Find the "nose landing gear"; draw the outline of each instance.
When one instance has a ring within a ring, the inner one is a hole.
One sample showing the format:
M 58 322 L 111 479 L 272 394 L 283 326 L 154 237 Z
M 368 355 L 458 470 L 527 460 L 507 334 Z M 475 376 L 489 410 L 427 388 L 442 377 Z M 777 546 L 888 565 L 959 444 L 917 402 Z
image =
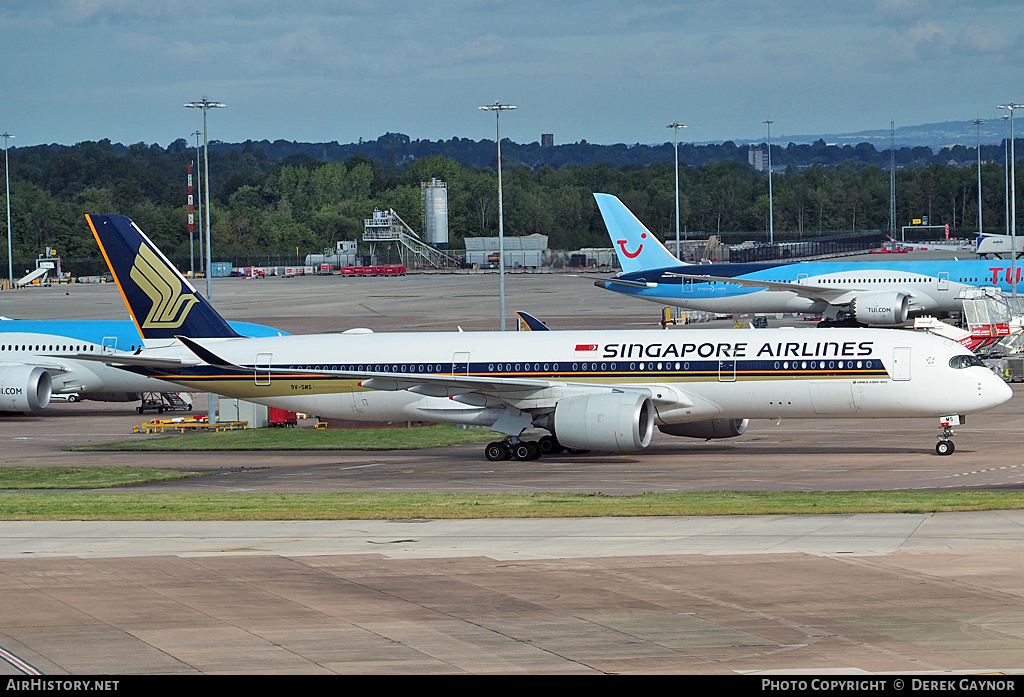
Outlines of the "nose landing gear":
M 955 446 L 950 437 L 956 435 L 952 427 L 964 423 L 965 419 L 965 415 L 949 415 L 940 417 L 940 427 L 943 431 L 938 437 L 938 442 L 935 448 L 937 454 L 941 456 L 951 455 L 955 450 Z

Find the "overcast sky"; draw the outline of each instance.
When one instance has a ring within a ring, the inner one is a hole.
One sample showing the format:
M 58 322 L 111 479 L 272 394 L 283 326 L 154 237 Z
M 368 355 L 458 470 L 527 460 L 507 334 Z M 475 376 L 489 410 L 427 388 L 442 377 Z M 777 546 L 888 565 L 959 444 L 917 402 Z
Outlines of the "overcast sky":
M 680 139 L 700 142 L 761 136 L 770 117 L 774 134 L 834 133 L 975 118 L 999 118 L 996 105 L 1024 98 L 1024 2 L 1017 0 L 657 0 L 636 3 L 607 0 L 450 0 L 407 2 L 392 0 L 0 0 L 0 36 L 4 69 L 0 71 L 0 129 L 17 135 L 11 146 L 98 140 L 167 144 L 202 127 L 201 112 L 180 106 L 205 95 L 228 106 L 209 113 L 209 138 L 233 142 L 254 139 L 351 142 L 397 131 L 420 139 L 494 138 L 495 117 L 476 108 L 498 99 L 519 109 L 501 116 L 502 135 L 520 143 L 539 140 L 541 133 L 554 133 L 556 142 L 649 143 L 672 141 L 665 124 L 678 120 L 688 125 Z

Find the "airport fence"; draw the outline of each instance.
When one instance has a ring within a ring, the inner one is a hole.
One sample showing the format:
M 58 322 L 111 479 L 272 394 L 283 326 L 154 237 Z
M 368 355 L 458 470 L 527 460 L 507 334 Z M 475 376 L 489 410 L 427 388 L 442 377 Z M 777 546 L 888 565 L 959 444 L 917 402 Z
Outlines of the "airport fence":
M 886 236 L 880 231 L 813 239 L 806 239 L 798 241 L 777 241 L 772 244 L 766 243 L 756 243 L 745 246 L 732 246 L 729 250 L 728 262 L 737 263 L 779 260 L 848 254 L 860 252 L 881 247 Z

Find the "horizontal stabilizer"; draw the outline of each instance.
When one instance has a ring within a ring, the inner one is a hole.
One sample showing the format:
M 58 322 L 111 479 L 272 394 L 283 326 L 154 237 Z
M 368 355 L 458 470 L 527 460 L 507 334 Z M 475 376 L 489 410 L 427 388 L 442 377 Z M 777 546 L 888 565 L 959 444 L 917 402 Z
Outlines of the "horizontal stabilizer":
M 206 363 L 217 367 L 228 368 L 240 368 L 234 364 L 221 358 L 212 352 L 186 337 L 178 335 L 177 339 L 179 340 L 201 360 Z

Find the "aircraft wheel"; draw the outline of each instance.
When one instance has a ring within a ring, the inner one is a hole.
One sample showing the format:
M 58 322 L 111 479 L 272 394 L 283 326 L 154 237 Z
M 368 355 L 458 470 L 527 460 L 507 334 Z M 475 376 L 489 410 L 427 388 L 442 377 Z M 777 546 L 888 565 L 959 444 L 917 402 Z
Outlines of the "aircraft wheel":
M 948 440 L 940 440 L 936 445 L 936 453 L 939 455 L 944 456 L 952 454 L 955 450 L 955 446 L 953 442 Z
M 518 461 L 525 461 L 530 459 L 531 451 L 526 442 L 520 442 L 512 446 L 512 458 Z
M 511 455 L 509 448 L 502 442 L 496 441 L 488 444 L 485 448 L 485 456 L 488 461 L 501 461 L 509 459 Z
M 522 441 L 512 446 L 512 455 L 515 460 L 520 461 L 527 461 L 539 459 L 540 455 L 540 447 L 534 442 Z
M 67 398 L 69 403 L 74 403 L 79 401 L 79 397 L 76 395 L 71 395 Z

